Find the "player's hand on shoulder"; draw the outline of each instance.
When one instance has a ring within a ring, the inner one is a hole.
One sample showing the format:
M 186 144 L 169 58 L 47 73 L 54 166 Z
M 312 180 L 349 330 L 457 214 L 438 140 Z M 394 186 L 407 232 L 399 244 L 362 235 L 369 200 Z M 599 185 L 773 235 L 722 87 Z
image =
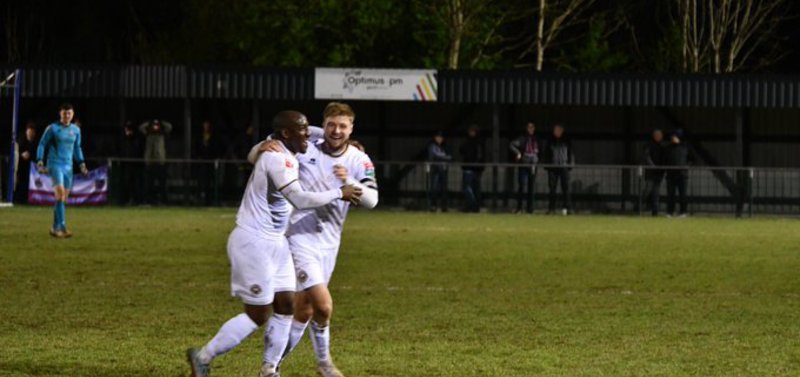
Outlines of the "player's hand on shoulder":
M 351 139 L 348 140 L 349 145 L 350 145 L 356 148 L 362 152 L 366 153 L 364 145 L 359 142 L 359 141 Z
M 334 166 L 334 174 L 336 178 L 343 182 L 346 182 L 348 174 L 348 172 L 347 168 L 342 165 L 338 164 Z
M 342 192 L 342 196 L 341 200 L 349 202 L 354 205 L 359 205 L 360 199 L 362 192 L 361 188 L 357 187 L 353 185 L 346 185 L 339 188 Z
M 283 151 L 281 143 L 281 141 L 275 140 L 264 140 L 260 145 L 260 146 L 258 150 L 259 154 L 265 152 L 281 152 Z

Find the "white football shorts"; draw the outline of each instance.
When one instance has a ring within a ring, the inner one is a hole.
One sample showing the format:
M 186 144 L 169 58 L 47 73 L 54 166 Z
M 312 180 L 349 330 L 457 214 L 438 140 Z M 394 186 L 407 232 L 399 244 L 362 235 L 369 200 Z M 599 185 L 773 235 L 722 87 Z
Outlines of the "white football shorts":
M 228 240 L 227 249 L 229 259 L 231 266 L 231 295 L 238 297 L 247 305 L 270 305 L 273 301 L 275 292 L 292 291 L 297 287 L 294 278 L 292 260 L 285 237 L 270 239 L 237 226 L 231 233 Z
M 305 237 L 302 235 L 296 235 L 288 238 L 289 246 L 294 263 L 298 291 L 302 291 L 320 284 L 328 285 L 335 267 L 338 251 L 338 247 L 323 247 L 317 246 L 320 242 L 312 237 Z

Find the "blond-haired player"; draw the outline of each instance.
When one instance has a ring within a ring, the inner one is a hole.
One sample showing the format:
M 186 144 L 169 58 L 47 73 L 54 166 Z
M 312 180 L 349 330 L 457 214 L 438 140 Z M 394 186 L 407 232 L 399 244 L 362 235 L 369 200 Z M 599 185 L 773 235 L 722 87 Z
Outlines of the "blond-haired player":
M 310 324 L 311 331 L 310 335 L 318 365 L 318 372 L 323 376 L 343 376 L 333 363 L 330 353 L 330 322 L 333 310 L 333 302 L 328 286 L 337 258 L 345 219 L 351 204 L 342 202 L 307 210 L 298 210 L 292 214 L 286 235 L 295 265 L 298 288 L 296 295 L 294 315 L 286 355 L 299 343 L 306 328 Z M 374 208 L 378 201 L 378 192 L 374 166 L 368 155 L 351 144 L 350 137 L 353 131 L 355 114 L 348 104 L 334 102 L 327 105 L 323 114 L 323 125 L 324 138 L 310 144 L 306 153 L 297 156 L 300 163 L 300 183 L 304 189 L 312 192 L 323 191 L 346 184 L 351 184 L 362 189 L 359 205 L 366 208 Z M 269 145 L 255 146 L 251 155 L 260 150 L 269 150 Z
M 303 190 L 298 181 L 298 164 L 296 154 L 305 152 L 308 145 L 308 123 L 304 115 L 295 111 L 283 111 L 276 116 L 273 123 L 279 147 L 277 151 L 262 154 L 258 159 L 248 182 L 236 219 L 236 227 L 229 236 L 227 249 L 231 267 L 231 293 L 244 301 L 244 311 L 226 322 L 206 345 L 199 349 L 188 349 L 187 354 L 193 377 L 206 377 L 209 373 L 211 361 L 232 349 L 267 321 L 270 307 L 280 287 L 293 284 L 292 274 L 288 274 L 289 283 L 280 281 L 281 269 L 288 267 L 291 271 L 291 258 L 284 235 L 287 228 L 292 208 L 303 209 L 326 205 L 335 201 L 357 201 L 362 190 L 351 185 L 342 185 L 320 192 L 313 193 Z M 275 309 L 265 335 L 265 354 L 272 355 L 271 363 L 265 363 L 259 373 L 263 376 L 277 376 L 276 368 L 287 346 L 291 315 L 281 315 Z M 279 321 L 286 325 L 274 325 Z

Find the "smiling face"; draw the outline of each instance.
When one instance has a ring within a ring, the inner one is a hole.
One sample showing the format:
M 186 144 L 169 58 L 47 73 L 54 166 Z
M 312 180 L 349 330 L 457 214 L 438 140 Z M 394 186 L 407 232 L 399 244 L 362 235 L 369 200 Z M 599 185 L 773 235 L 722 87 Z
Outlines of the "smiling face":
M 333 151 L 338 151 L 344 148 L 347 144 L 353 131 L 353 118 L 346 115 L 337 115 L 335 116 L 330 116 L 325 118 L 323 124 L 325 141 L 329 149 Z
M 273 128 L 276 132 L 275 137 L 282 142 L 289 151 L 293 153 L 305 153 L 307 149 L 308 145 L 307 141 L 310 135 L 308 123 L 307 119 L 305 115 L 297 111 L 287 110 L 277 114 L 273 120 Z
M 306 152 L 308 147 L 308 140 L 310 136 L 309 128 L 307 123 L 294 127 L 286 129 L 286 142 L 289 148 L 293 152 L 302 154 Z

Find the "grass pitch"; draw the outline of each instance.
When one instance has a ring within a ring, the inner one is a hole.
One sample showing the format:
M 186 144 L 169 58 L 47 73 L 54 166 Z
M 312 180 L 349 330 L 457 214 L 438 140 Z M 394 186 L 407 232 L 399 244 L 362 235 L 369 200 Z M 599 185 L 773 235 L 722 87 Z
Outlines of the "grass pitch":
M 349 218 L 332 287 L 334 298 L 333 353 L 339 367 L 349 376 L 800 376 L 800 221 L 781 219 L 740 220 L 696 218 L 681 220 L 614 217 L 571 217 L 355 212 Z M 46 234 L 53 214 L 49 208 L 0 209 L 0 376 L 188 376 L 183 354 L 186 347 L 205 343 L 225 320 L 240 312 L 240 303 L 229 296 L 226 238 L 233 225 L 235 209 L 68 209 L 68 219 L 76 237 L 57 241 Z M 261 360 L 261 330 L 236 349 L 215 361 L 213 376 L 256 376 Z M 307 337 L 283 367 L 284 376 L 314 376 L 313 358 Z

